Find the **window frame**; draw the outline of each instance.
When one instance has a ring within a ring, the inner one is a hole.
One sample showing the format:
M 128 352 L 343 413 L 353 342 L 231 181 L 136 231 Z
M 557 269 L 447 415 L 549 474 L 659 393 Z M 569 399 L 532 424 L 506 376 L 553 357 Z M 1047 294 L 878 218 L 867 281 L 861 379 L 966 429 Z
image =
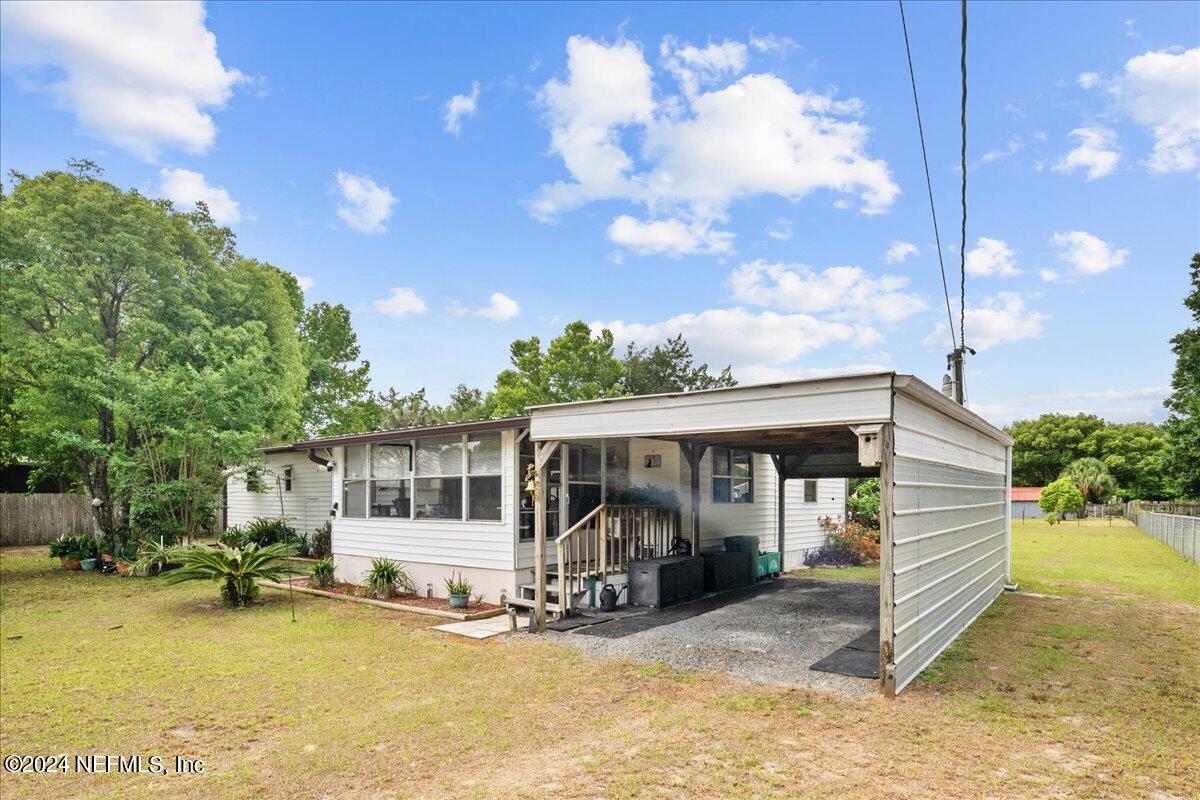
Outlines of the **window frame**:
M 293 489 L 293 465 L 285 465 L 282 469 L 282 474 L 283 492 L 287 493 L 291 493 Z
M 803 502 L 806 504 L 819 502 L 819 492 L 818 481 L 815 479 L 804 479 L 803 494 Z M 809 499 L 810 491 L 811 487 L 811 491 L 812 499 Z
M 735 448 L 713 447 L 711 451 L 711 474 L 710 499 L 713 504 L 729 505 L 754 504 L 754 461 L 752 452 Z M 745 458 L 746 476 L 735 475 L 735 459 Z M 734 486 L 742 481 L 747 485 L 747 491 L 739 497 L 735 497 Z M 724 497 L 719 498 L 716 489 L 718 481 L 727 487 Z
M 349 461 L 349 448 L 362 447 L 364 454 L 363 477 L 347 479 L 344 464 L 341 473 L 341 516 L 349 519 L 422 522 L 427 523 L 469 523 L 504 525 L 504 473 L 505 453 L 504 430 L 460 434 L 461 468 L 452 474 L 417 476 L 417 444 L 423 439 L 449 438 L 455 435 L 435 434 L 421 437 L 344 445 L 343 461 Z M 461 511 L 456 517 L 422 517 L 417 514 L 416 481 L 422 477 L 458 481 L 460 487 Z M 498 478 L 500 482 L 500 515 L 498 519 L 475 518 L 470 516 L 470 480 L 472 478 Z M 408 494 L 408 517 L 371 515 L 371 501 L 372 489 L 377 482 L 406 484 Z M 382 446 L 398 446 L 408 450 L 408 468 L 406 477 L 376 477 L 373 463 L 374 449 Z M 498 439 L 500 454 L 495 472 L 470 472 L 469 443 L 472 437 L 478 439 L 493 436 Z M 357 489 L 353 484 L 362 484 L 364 515 L 351 515 L 346 513 L 347 491 Z

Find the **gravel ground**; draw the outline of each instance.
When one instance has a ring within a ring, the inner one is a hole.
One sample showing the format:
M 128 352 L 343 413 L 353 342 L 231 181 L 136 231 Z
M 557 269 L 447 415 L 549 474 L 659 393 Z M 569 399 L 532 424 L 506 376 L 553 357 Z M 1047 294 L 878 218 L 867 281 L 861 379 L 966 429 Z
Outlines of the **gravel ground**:
M 878 618 L 878 586 L 872 583 L 820 580 L 783 576 L 755 595 L 690 618 L 618 638 L 582 635 L 578 632 L 547 633 L 553 640 L 598 656 L 662 662 L 676 667 L 720 671 L 742 679 L 762 683 L 834 690 L 856 697 L 877 692 L 878 681 L 811 671 L 808 667 L 875 626 Z

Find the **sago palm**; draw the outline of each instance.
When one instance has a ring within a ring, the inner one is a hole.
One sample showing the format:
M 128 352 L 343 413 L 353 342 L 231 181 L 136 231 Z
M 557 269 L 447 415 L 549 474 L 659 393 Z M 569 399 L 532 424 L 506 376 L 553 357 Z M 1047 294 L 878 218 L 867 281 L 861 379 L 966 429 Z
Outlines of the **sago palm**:
M 227 605 L 236 608 L 246 606 L 256 598 L 259 592 L 258 580 L 277 581 L 301 572 L 288 560 L 296 554 L 296 545 L 292 543 L 278 543 L 261 547 L 251 543 L 240 549 L 221 545 L 216 548 L 201 545 L 172 551 L 171 560 L 181 565 L 178 569 L 165 573 L 164 581 L 172 584 L 193 580 L 210 580 L 221 583 L 222 596 Z

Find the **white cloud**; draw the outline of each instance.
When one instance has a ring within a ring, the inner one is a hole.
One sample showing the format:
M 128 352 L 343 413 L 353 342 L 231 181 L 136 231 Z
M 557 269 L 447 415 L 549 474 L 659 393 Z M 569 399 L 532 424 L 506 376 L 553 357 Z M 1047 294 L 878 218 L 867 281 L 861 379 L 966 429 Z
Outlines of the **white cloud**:
M 1081 231 L 1072 231 L 1065 233 L 1055 233 L 1050 241 L 1059 248 L 1059 259 L 1071 266 L 1075 275 L 1082 276 L 1099 274 L 1123 265 L 1130 250 L 1115 248 L 1109 243 L 1091 234 Z
M 882 213 L 890 207 L 900 192 L 884 161 L 870 158 L 865 151 L 869 130 L 854 118 L 863 111 L 860 100 L 838 101 L 829 96 L 795 92 L 786 82 L 770 74 L 748 75 L 723 87 L 704 91 L 704 87 L 741 69 L 727 42 L 691 52 L 671 45 L 668 69 L 686 69 L 697 86 L 695 95 L 656 102 L 653 74 L 637 44 L 623 41 L 610 46 L 579 35 L 568 40 L 567 78 L 547 81 L 538 94 L 551 135 L 550 150 L 562 159 L 570 179 L 541 186 L 529 209 L 535 218 L 548 222 L 565 212 L 601 198 L 623 200 L 644 206 L 652 220 L 677 222 L 674 228 L 710 231 L 715 221 L 724 221 L 729 205 L 741 199 L 772 194 L 796 201 L 819 189 L 860 196 L 865 214 Z M 625 152 L 623 141 L 641 141 L 640 153 Z M 706 252 L 726 252 L 702 236 Z M 622 225 L 632 234 L 635 228 L 625 221 Z
M 782 381 L 816 379 L 877 373 L 891 371 L 891 367 L 884 364 L 868 363 L 826 368 L 800 367 L 801 366 L 782 367 L 759 365 L 744 367 L 738 370 L 736 376 L 742 385 L 783 382 Z
M 745 44 L 727 39 L 719 44 L 710 43 L 702 49 L 689 43 L 680 46 L 674 36 L 667 36 L 660 43 L 660 52 L 664 68 L 673 75 L 687 97 L 695 97 L 701 88 L 713 85 L 728 76 L 740 74 L 746 67 L 748 53 Z
M 1091 181 L 1111 174 L 1120 160 L 1120 151 L 1117 145 L 1117 134 L 1112 129 L 1097 125 L 1079 128 L 1071 131 L 1070 135 L 1078 139 L 1077 146 L 1057 161 L 1053 168 L 1054 172 L 1069 173 L 1079 169 L 1086 169 L 1086 180 Z
M 306 276 L 294 275 L 300 288 L 304 292 L 309 291 L 315 283 L 313 277 Z
M 1001 292 L 983 300 L 978 307 L 968 306 L 966 310 L 966 344 L 981 352 L 1000 344 L 1041 337 L 1043 325 L 1049 316 L 1026 308 L 1019 294 L 1012 292 Z M 923 343 L 926 348 L 945 348 L 950 340 L 946 322 L 941 322 L 926 338 Z
M 1082 72 L 1077 79 L 1077 84 L 1084 89 L 1089 89 L 1094 87 L 1101 82 L 1101 78 L 1099 74 L 1095 72 Z
M 1031 399 L 1041 401 L 1055 401 L 1072 402 L 1084 400 L 1095 400 L 1112 401 L 1136 399 L 1163 399 L 1171 393 L 1171 386 L 1156 386 L 1133 389 L 1110 389 L 1078 392 L 1063 392 L 1031 396 Z
M 424 314 L 429 310 L 425 301 L 413 289 L 406 287 L 393 287 L 388 297 L 375 300 L 374 305 L 379 312 L 391 316 L 402 317 L 409 314 Z
M 678 219 L 640 221 L 628 215 L 619 215 L 607 230 L 608 239 L 641 255 L 662 254 L 674 258 L 696 253 L 728 253 L 732 251 L 733 233 L 712 230 L 708 220 L 688 222 Z
M 477 113 L 480 90 L 480 82 L 474 81 L 470 94 L 456 94 L 445 103 L 444 130 L 449 133 L 456 136 L 460 134 L 462 119 L 466 117 L 474 117 Z
M 1150 131 L 1155 140 L 1153 150 L 1146 163 L 1151 172 L 1187 172 L 1200 168 L 1200 47 L 1187 50 L 1171 49 L 1146 52 L 1127 61 L 1122 72 L 1106 83 L 1096 75 L 1084 88 L 1103 84 L 1114 99 L 1116 109 Z
M 776 53 L 782 57 L 786 57 L 791 52 L 800 46 L 795 40 L 790 37 L 772 34 L 759 35 L 751 35 L 749 39 L 750 46 L 760 53 Z
M 5 61 L 16 68 L 23 87 L 48 94 L 59 106 L 71 112 L 86 132 L 152 162 L 163 147 L 175 147 L 196 155 L 210 149 L 218 131 L 208 111 L 222 108 L 244 75 L 220 62 L 215 37 L 205 26 L 206 9 L 198 2 L 152 3 L 64 3 L 6 2 L 4 6 L 3 45 Z
M 393 205 L 397 202 L 387 187 L 381 187 L 369 176 L 351 174 L 339 171 L 336 176 L 339 193 L 344 202 L 338 205 L 338 215 L 351 229 L 368 234 L 381 234 L 387 231 L 387 220 L 391 217 Z
M 990 163 L 1014 155 L 1024 147 L 1025 141 L 1020 137 L 1014 137 L 1009 139 L 1004 149 L 995 149 L 985 152 L 981 158 L 982 163 Z
M 786 218 L 779 218 L 765 231 L 768 236 L 779 241 L 787 241 L 793 238 L 793 225 L 792 221 Z
M 884 258 L 886 263 L 901 263 L 907 260 L 910 256 L 915 255 L 919 252 L 918 247 L 911 243 L 900 240 L 894 240 L 887 251 Z
M 987 237 L 980 237 L 975 247 L 967 252 L 965 266 L 967 273 L 974 276 L 989 276 L 1010 277 L 1020 274 L 1021 270 L 1017 268 L 1015 251 L 1004 241 Z
M 923 310 L 927 307 L 921 296 L 901 291 L 908 285 L 908 278 L 897 276 L 873 277 L 857 266 L 834 266 L 818 272 L 806 265 L 798 264 L 768 263 L 760 259 L 743 265 L 733 272 L 729 280 L 733 299 L 740 303 L 806 313 L 830 312 L 838 318 L 895 323 Z
M 491 295 L 489 305 L 474 311 L 474 315 L 499 323 L 514 319 L 520 313 L 520 306 L 515 300 L 503 293 L 497 292 Z
M 655 344 L 682 333 L 699 360 L 721 366 L 731 363 L 736 371 L 786 364 L 805 354 L 834 343 L 846 343 L 867 348 L 881 343 L 881 335 L 871 327 L 824 320 L 805 314 L 781 314 L 770 311 L 756 313 L 740 308 L 707 310 L 697 314 L 684 313 L 658 323 L 592 322 L 593 331 L 607 326 L 620 347 L 631 341 L 643 345 Z
M 1039 269 L 1039 275 L 1043 281 L 1050 282 L 1058 282 L 1062 277 L 1058 271 L 1050 269 Z
M 197 201 L 206 203 L 214 222 L 220 225 L 236 224 L 241 218 L 238 201 L 233 200 L 225 188 L 209 186 L 201 173 L 179 168 L 162 168 L 160 172 L 160 181 L 159 192 L 177 206 L 186 209 L 193 209 Z

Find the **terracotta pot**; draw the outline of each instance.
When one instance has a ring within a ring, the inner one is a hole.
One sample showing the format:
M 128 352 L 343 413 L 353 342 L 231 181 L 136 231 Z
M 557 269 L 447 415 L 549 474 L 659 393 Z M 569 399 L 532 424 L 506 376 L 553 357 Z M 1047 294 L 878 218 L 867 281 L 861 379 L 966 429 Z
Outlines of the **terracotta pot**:
M 113 563 L 113 558 L 111 554 L 107 553 L 102 553 L 102 559 L 104 563 Z
M 119 560 L 116 564 L 116 569 L 119 575 L 125 575 L 129 572 L 130 568 L 130 564 Z
M 67 559 L 65 565 L 67 569 L 72 570 L 82 570 L 82 566 L 80 560 L 71 559 Z

